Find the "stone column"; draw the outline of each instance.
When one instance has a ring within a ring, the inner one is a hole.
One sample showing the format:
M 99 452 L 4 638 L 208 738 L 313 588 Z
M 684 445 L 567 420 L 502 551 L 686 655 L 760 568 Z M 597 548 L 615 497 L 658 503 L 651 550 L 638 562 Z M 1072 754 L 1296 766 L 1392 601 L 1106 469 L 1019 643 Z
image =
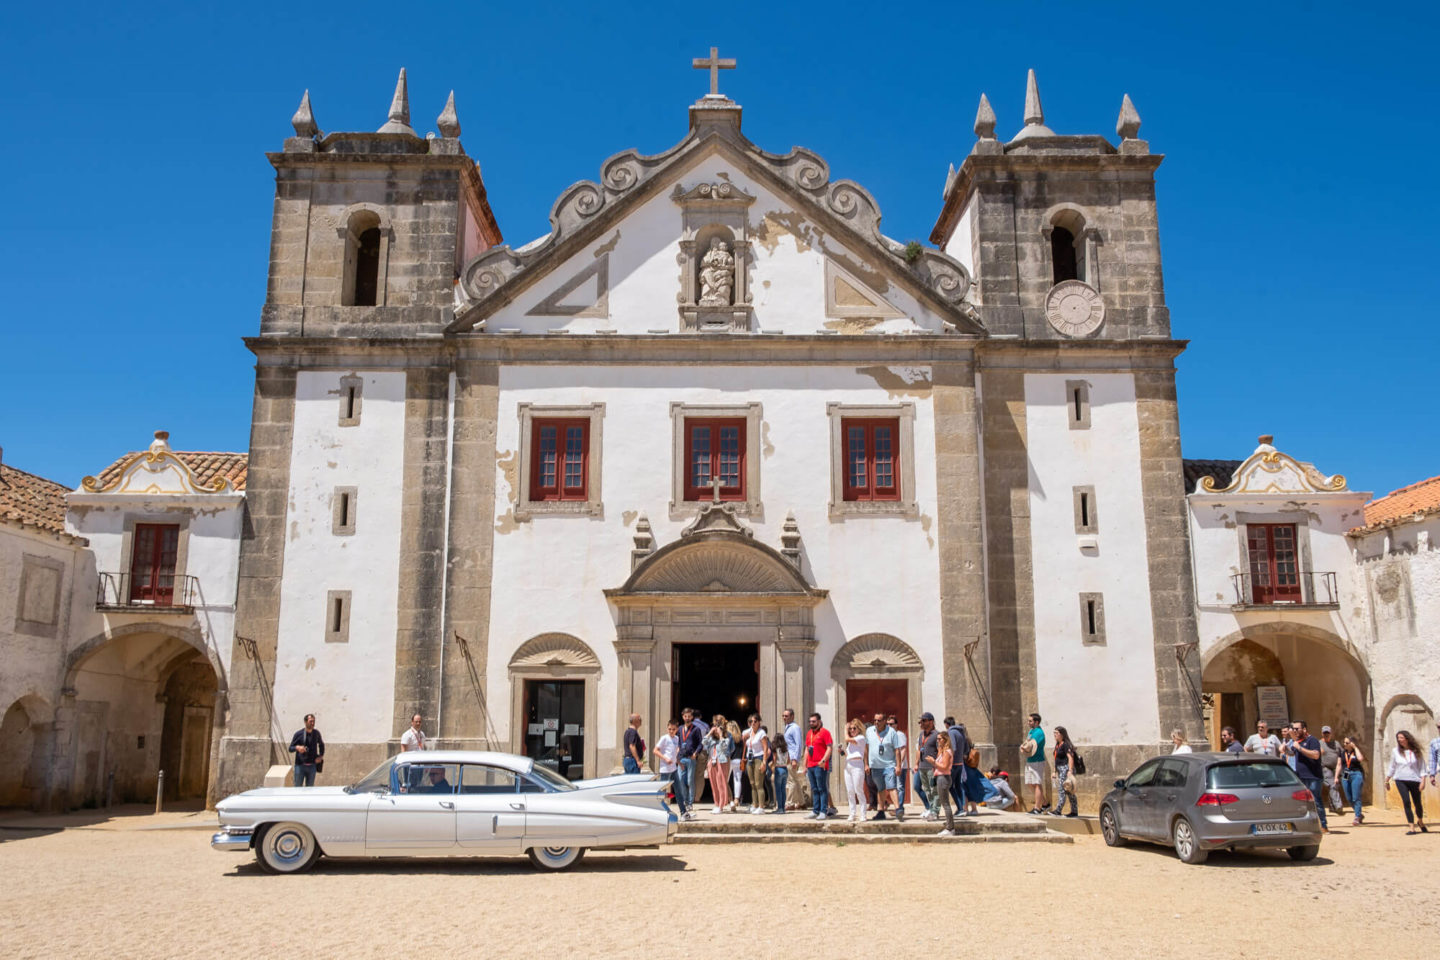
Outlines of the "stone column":
M 796 711 L 797 722 L 804 728 L 809 714 L 814 710 L 815 697 L 814 684 L 814 656 L 818 643 L 813 636 L 813 627 L 795 625 L 782 628 L 775 644 L 779 669 L 777 686 L 782 702 L 777 707 L 775 723 L 779 723 L 779 712 L 789 706 Z
M 642 719 L 641 734 L 647 742 L 647 750 L 652 749 L 659 736 L 665 732 L 656 728 L 658 722 L 653 661 L 655 643 L 652 627 L 629 625 L 621 628 L 621 637 L 614 642 L 617 658 L 616 694 L 617 700 L 617 729 L 622 737 L 632 713 L 639 713 Z M 645 756 L 644 764 L 648 769 L 651 764 L 651 756 Z

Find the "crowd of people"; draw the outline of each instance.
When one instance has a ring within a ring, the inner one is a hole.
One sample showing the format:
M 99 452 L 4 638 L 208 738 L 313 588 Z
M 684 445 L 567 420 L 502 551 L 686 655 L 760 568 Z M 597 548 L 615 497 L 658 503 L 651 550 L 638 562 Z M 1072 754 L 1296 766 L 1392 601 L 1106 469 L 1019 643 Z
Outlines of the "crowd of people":
M 991 810 L 1021 806 L 1006 771 L 997 766 L 980 772 L 980 753 L 961 723 L 948 716 L 938 726 L 931 712 L 920 714 L 914 749 L 892 715 L 875 713 L 870 724 L 857 717 L 846 722 L 843 742 L 837 744 L 818 713 L 811 713 L 803 730 L 789 708 L 782 713 L 782 728 L 771 736 L 759 714 L 749 714 L 745 727 L 718 713 L 707 724 L 693 708 L 686 708 L 653 747 L 658 775 L 668 781 L 683 820 L 696 820 L 694 808 L 709 787 L 713 814 L 744 812 L 757 815 L 806 809 L 806 819 L 825 820 L 840 815 L 830 796 L 830 771 L 841 762 L 850 821 L 904 819 L 907 798 L 917 803 L 922 821 L 945 821 L 940 836 L 953 835 L 956 819 L 975 815 L 982 804 Z M 1338 815 L 1350 804 L 1353 827 L 1365 823 L 1362 793 L 1367 774 L 1367 758 L 1353 737 L 1336 738 L 1327 724 L 1316 738 L 1303 720 L 1293 720 L 1274 735 L 1264 719 L 1243 743 L 1232 725 L 1220 731 L 1221 751 L 1283 758 L 1314 796 L 1321 827 L 1328 833 L 1327 806 Z M 1064 726 L 1055 726 L 1048 742 L 1039 713 L 1031 713 L 1022 746 L 1023 786 L 1033 797 L 1029 814 L 1078 817 L 1076 777 L 1085 773 L 1084 759 Z M 1385 771 L 1385 789 L 1396 786 L 1410 833 L 1425 833 L 1422 787 L 1427 778 L 1432 788 L 1440 775 L 1440 734 L 1424 748 L 1409 730 L 1398 731 Z M 288 747 L 294 758 L 294 786 L 313 786 L 324 761 L 324 741 L 310 713 Z M 648 760 L 639 714 L 632 714 L 623 738 L 622 765 L 625 773 L 643 773 Z M 427 748 L 419 713 L 400 739 L 402 752 Z M 1192 752 L 1182 730 L 1172 731 L 1173 754 Z M 1047 780 L 1053 787 L 1053 804 L 1045 802 Z

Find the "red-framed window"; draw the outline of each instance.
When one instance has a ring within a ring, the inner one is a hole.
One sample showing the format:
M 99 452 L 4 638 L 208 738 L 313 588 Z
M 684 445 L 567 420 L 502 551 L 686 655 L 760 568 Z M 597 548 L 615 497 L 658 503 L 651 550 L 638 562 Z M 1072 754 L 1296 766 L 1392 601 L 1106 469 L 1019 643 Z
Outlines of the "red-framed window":
M 1247 524 L 1247 548 L 1252 584 L 1252 603 L 1298 602 L 1302 600 L 1295 524 Z
M 129 598 L 131 602 L 142 602 L 166 605 L 173 604 L 179 532 L 179 525 L 137 524 L 134 531 L 131 564 Z
M 588 496 L 588 461 L 590 421 L 586 419 L 536 419 L 532 421 L 532 452 L 530 495 L 532 501 L 586 500 Z
M 685 459 L 684 500 L 713 500 L 712 478 L 721 479 L 720 498 L 725 501 L 741 501 L 745 499 L 746 452 L 746 421 L 742 418 L 685 418 Z
M 892 501 L 900 499 L 899 419 L 857 419 L 842 419 L 844 477 L 843 482 L 843 495 L 845 501 Z

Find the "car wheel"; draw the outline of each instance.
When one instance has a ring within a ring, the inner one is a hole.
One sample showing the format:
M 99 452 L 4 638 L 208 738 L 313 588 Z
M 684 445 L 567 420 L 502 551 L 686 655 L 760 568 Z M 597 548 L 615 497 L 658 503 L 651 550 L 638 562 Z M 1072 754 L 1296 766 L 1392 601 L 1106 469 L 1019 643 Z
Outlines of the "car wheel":
M 1208 856 L 1208 851 L 1202 848 L 1191 824 L 1186 818 L 1180 817 L 1174 824 L 1172 836 L 1174 849 L 1181 860 L 1188 864 L 1199 864 L 1204 863 Z
M 528 854 L 533 865 L 539 869 L 558 871 L 568 869 L 581 860 L 584 854 L 584 848 L 567 846 L 530 847 Z
M 1107 846 L 1116 847 L 1125 845 L 1126 841 L 1118 829 L 1118 821 L 1112 808 L 1107 805 L 1101 808 L 1099 819 L 1102 834 Z
M 299 873 L 310 869 L 321 854 L 320 848 L 311 831 L 302 824 L 287 822 L 266 826 L 254 844 L 257 860 L 262 870 L 272 874 Z
M 1307 846 L 1295 846 L 1287 848 L 1287 852 L 1293 861 L 1304 862 L 1312 860 L 1317 856 L 1320 848 L 1319 845 L 1309 845 Z

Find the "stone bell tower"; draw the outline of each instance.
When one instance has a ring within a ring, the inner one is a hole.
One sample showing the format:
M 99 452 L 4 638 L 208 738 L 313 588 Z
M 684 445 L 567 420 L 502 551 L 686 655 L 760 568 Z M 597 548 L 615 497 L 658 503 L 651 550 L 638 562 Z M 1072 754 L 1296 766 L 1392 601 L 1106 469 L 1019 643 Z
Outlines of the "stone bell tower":
M 307 91 L 292 121 L 296 135 L 286 140 L 282 152 L 267 154 L 277 173 L 269 277 L 261 335 L 350 336 L 399 336 L 438 332 L 450 321 L 459 266 L 500 240 L 500 232 L 488 205 L 478 165 L 464 153 L 453 93 L 436 122 L 441 135 L 421 138 L 411 126 L 407 80 L 402 68 L 386 122 L 375 132 L 321 133 Z
M 992 334 L 1033 339 L 1106 339 L 1169 338 L 1169 315 L 1165 307 L 1153 176 L 1161 161 L 1138 136 L 1140 119 L 1127 94 L 1117 122 L 1118 148 L 1099 135 L 1058 135 L 1046 125 L 1034 70 L 1029 71 L 1023 128 L 1007 143 L 996 139 L 996 115 L 982 94 L 973 129 L 979 138 L 957 172 L 953 168 L 945 186 L 944 205 L 930 239 L 968 267 L 974 280 L 974 300 Z

